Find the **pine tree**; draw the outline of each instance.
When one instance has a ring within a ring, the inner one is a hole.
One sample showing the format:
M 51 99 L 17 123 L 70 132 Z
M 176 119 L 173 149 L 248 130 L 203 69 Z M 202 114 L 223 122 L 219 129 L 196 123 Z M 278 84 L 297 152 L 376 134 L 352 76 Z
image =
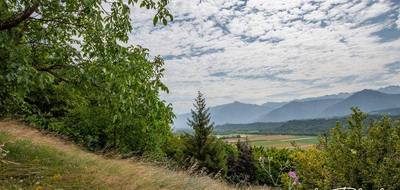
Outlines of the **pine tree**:
M 207 144 L 207 141 L 210 137 L 214 128 L 213 123 L 210 122 L 210 117 L 209 110 L 206 106 L 205 99 L 202 94 L 199 90 L 197 98 L 196 97 L 195 102 L 193 105 L 195 109 L 195 110 L 191 109 L 192 120 L 188 119 L 188 124 L 194 131 L 194 144 L 196 151 L 194 154 L 195 157 L 200 160 L 205 160 L 204 149 Z
M 222 172 L 223 175 L 225 175 L 226 167 L 226 155 L 223 142 L 216 138 L 213 134 L 214 123 L 211 122 L 209 110 L 206 106 L 205 98 L 204 98 L 202 93 L 198 91 L 198 95 L 195 101 L 194 106 L 195 110 L 191 110 L 192 118 L 188 120 L 188 124 L 194 131 L 194 135 L 187 135 L 186 148 L 186 155 L 192 158 L 196 159 L 200 167 L 204 167 L 211 173 Z

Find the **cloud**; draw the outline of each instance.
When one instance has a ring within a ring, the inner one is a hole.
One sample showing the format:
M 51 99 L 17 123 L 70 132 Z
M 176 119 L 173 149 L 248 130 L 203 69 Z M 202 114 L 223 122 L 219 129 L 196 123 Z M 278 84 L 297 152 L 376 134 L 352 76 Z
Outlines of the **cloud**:
M 136 8 L 132 13 L 134 29 L 130 39 L 131 44 L 139 44 L 150 49 L 152 55 L 162 55 L 166 60 L 166 76 L 164 80 L 172 93 L 163 96 L 167 101 L 171 102 L 178 113 L 189 111 L 192 100 L 198 90 L 204 91 L 210 106 L 237 100 L 253 103 L 263 103 L 267 101 L 280 101 L 312 96 L 377 87 L 399 82 L 399 69 L 392 69 L 388 73 L 388 64 L 400 60 L 400 10 L 398 1 L 384 1 L 316 0 L 288 0 L 270 1 L 248 0 L 235 1 L 225 0 L 200 0 L 195 1 L 176 0 L 168 6 L 176 19 L 167 26 L 152 27 L 151 14 Z

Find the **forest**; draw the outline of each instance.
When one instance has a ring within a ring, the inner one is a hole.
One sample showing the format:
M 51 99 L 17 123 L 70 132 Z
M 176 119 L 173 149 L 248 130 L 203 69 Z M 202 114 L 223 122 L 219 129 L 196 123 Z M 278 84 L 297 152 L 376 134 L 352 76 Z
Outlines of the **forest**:
M 317 146 L 306 149 L 297 148 L 289 149 L 282 149 L 253 146 L 245 141 L 229 144 L 216 137 L 213 123 L 210 120 L 205 97 L 200 91 L 195 99 L 188 124 L 193 129 L 194 133 L 174 134 L 171 127 L 174 116 L 172 105 L 160 98 L 160 93 L 168 93 L 168 88 L 162 81 L 165 71 L 163 58 L 159 56 L 150 56 L 149 50 L 144 47 L 128 44 L 129 34 L 133 29 L 129 14 L 133 7 L 148 9 L 150 13 L 154 13 L 153 25 L 166 25 L 174 19 L 167 7 L 169 0 L 155 1 L 151 0 L 105 1 L 101 0 L 69 1 L 39 0 L 25 1 L 0 1 L 0 118 L 19 119 L 40 129 L 64 137 L 88 150 L 102 154 L 116 153 L 129 157 L 145 158 L 149 161 L 158 162 L 168 162 L 183 170 L 195 170 L 198 175 L 204 174 L 238 187 L 257 186 L 268 186 L 286 189 L 308 189 L 312 188 L 329 189 L 348 186 L 366 189 L 400 189 L 400 124 L 398 120 L 387 117 L 370 119 L 359 108 L 353 108 L 351 116 L 338 122 L 330 121 L 331 129 L 324 130 Z M 7 153 L 1 154 L 0 160 L 7 160 Z M 313 132 L 301 131 L 295 132 L 308 134 Z M 7 144 L 0 149 L 7 150 Z

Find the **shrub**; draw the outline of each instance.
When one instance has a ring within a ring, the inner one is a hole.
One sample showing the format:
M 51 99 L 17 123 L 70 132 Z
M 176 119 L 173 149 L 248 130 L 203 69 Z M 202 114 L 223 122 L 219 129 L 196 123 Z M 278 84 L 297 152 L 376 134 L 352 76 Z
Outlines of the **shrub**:
M 293 154 L 293 158 L 305 189 L 316 188 L 327 189 L 349 186 L 357 188 L 370 189 L 400 189 L 400 126 L 398 122 L 393 122 L 389 118 L 385 117 L 378 121 L 367 124 L 365 121 L 366 115 L 358 109 L 353 108 L 353 114 L 348 120 L 348 126 L 344 127 L 339 124 L 332 130 L 327 137 L 326 141 L 321 141 L 320 149 L 311 149 L 304 151 L 299 151 Z
M 292 167 L 291 161 L 289 155 L 291 150 L 287 149 L 268 148 L 262 147 L 254 147 L 253 154 L 253 159 L 256 160 L 255 164 L 256 170 L 254 179 L 254 183 L 259 184 L 266 184 L 272 186 L 282 186 L 281 175 L 285 173 L 289 172 Z

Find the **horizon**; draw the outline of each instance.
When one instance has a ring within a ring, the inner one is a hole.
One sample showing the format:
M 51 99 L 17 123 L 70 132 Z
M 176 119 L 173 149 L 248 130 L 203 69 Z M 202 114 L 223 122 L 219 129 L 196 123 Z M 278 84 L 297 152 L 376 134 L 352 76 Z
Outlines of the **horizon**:
M 400 88 L 400 85 L 392 84 L 394 85 L 390 85 L 377 88 L 373 89 L 371 88 L 367 88 L 359 90 L 346 92 L 340 92 L 332 94 L 328 94 L 317 96 L 304 97 L 302 98 L 290 99 L 286 101 L 267 101 L 260 103 L 243 102 L 243 101 L 234 100 L 231 102 L 224 103 L 216 105 L 208 105 L 207 103 L 207 107 L 212 108 L 220 106 L 236 103 L 244 104 L 262 106 L 263 104 L 270 103 L 282 103 L 286 104 L 291 102 L 300 101 L 312 101 L 310 100 L 306 100 L 309 99 L 318 98 L 326 96 L 336 95 L 345 94 L 351 94 L 349 95 L 362 91 L 367 90 L 378 91 L 381 89 L 387 88 L 390 87 L 396 87 Z M 178 115 L 184 115 L 190 113 L 190 109 L 185 112 L 179 113 L 176 114 Z M 385 92 L 380 92 L 383 93 Z
M 130 43 L 148 47 L 153 56 L 160 55 L 165 59 L 166 69 L 164 81 L 171 91 L 168 95 L 161 95 L 167 102 L 172 103 L 175 113 L 184 113 L 190 110 L 197 91 L 202 91 L 206 96 L 209 107 L 236 101 L 258 104 L 268 101 L 285 101 L 345 92 L 359 91 L 366 88 L 373 89 L 394 84 L 399 81 L 400 61 L 400 4 L 397 0 L 372 2 L 334 1 L 277 1 L 264 2 L 248 0 L 233 2 L 227 0 L 213 1 L 189 1 L 177 0 L 168 6 L 174 16 L 174 21 L 163 27 L 152 27 L 150 14 L 144 10 L 135 10 L 132 14 L 134 29 L 131 34 Z

